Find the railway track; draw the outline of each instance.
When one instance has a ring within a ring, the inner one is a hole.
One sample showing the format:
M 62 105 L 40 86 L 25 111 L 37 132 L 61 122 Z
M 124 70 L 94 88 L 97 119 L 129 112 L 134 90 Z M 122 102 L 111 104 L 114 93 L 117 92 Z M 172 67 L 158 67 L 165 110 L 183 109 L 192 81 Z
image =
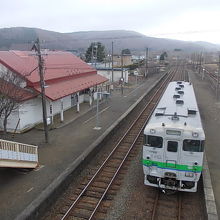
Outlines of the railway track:
M 171 195 L 169 193 L 165 193 L 159 189 L 157 189 L 155 195 L 154 201 L 152 209 L 151 220 L 161 220 L 166 219 L 173 220 L 171 219 L 177 220 L 181 220 L 182 202 L 182 193 L 180 192 L 175 193 Z M 177 81 L 179 80 L 184 81 L 189 81 L 189 77 L 184 65 L 183 64 L 183 68 L 176 70 L 179 72 L 172 78 Z
M 139 115 L 116 145 L 112 151 L 99 168 L 93 172 L 94 174 L 88 176 L 87 179 L 80 183 L 80 185 L 68 198 L 62 199 L 62 208 L 60 205 L 57 211 L 53 211 L 53 213 L 49 219 L 74 219 L 78 220 L 93 219 L 105 219 L 107 212 L 111 207 L 113 203 L 113 200 L 117 193 L 123 183 L 123 179 L 129 168 L 130 162 L 135 159 L 143 144 L 143 133 L 142 131 L 147 121 L 154 109 L 168 83 L 173 80 L 183 80 L 183 71 L 177 68 L 172 68 L 167 74 L 148 95 L 144 99 L 146 103 L 146 107 Z
M 212 72 L 205 69 L 205 70 L 211 78 L 215 81 L 219 80 L 216 78 L 218 78 L 216 74 Z
M 80 188 L 81 191 L 78 195 L 65 213 L 63 213 L 62 220 L 71 219 L 104 219 L 107 212 L 111 205 L 111 202 L 116 194 L 117 189 L 119 188 L 123 180 L 123 176 L 128 168 L 128 163 L 132 158 L 135 153 L 135 146 L 142 146 L 143 138 L 142 131 L 144 127 L 147 120 L 150 116 L 163 91 L 174 76 L 177 70 L 172 69 L 169 73 L 165 79 L 161 83 L 157 85 L 151 93 L 151 95 L 154 94 L 150 99 L 147 104 L 145 108 L 117 144 L 113 150 L 107 158 L 94 175 L 90 177 L 88 183 L 84 183 Z
M 188 72 L 186 69 L 186 64 L 182 63 L 184 64 L 179 63 L 181 64 L 177 66 L 177 68 L 178 74 L 175 75 L 173 79 L 175 81 L 181 80 L 182 81 L 189 81 L 189 77 Z
M 210 71 L 204 67 L 201 68 L 204 70 L 205 73 L 206 71 L 207 75 L 211 81 L 215 83 L 216 84 L 218 84 L 218 75 L 217 75 L 211 71 Z M 204 77 L 204 76 L 205 75 L 201 76 Z
M 177 194 L 168 195 L 170 194 L 165 194 L 159 189 L 158 188 L 155 198 L 152 213 L 151 220 L 161 220 L 165 219 L 174 220 L 181 220 L 182 214 L 181 216 L 182 208 L 182 193 L 180 192 L 175 193 Z

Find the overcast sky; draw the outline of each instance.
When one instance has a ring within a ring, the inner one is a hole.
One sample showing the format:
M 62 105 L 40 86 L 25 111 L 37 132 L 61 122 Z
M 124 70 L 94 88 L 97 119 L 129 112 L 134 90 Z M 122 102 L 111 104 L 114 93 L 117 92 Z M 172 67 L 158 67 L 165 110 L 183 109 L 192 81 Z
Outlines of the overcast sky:
M 220 44 L 220 0 L 131 0 L 42 0 L 1 0 L 0 13 L 0 28 L 9 27 L 35 27 L 60 32 L 70 32 L 96 30 L 133 30 L 149 36 L 195 41 L 206 41 Z

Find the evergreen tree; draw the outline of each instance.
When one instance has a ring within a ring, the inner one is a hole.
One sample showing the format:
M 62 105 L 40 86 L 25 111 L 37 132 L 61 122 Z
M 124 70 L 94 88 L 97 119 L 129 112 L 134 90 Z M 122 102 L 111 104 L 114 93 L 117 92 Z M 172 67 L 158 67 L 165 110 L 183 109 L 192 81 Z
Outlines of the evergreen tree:
M 122 52 L 123 55 L 131 55 L 131 51 L 128 49 L 123 49 Z
M 86 52 L 86 62 L 95 62 L 93 61 L 101 62 L 103 61 L 106 55 L 105 53 L 105 49 L 104 45 L 103 45 L 99 42 L 93 42 L 89 47 Z
M 162 61 L 164 61 L 166 56 L 167 57 L 168 57 L 167 52 L 163 52 L 160 56 L 160 61 L 164 60 Z

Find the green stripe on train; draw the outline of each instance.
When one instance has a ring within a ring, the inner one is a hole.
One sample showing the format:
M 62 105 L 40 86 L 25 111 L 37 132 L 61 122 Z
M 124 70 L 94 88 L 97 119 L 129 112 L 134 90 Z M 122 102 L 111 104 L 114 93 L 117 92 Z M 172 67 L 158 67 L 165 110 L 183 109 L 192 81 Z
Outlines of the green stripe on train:
M 171 169 L 181 171 L 186 171 L 197 172 L 201 172 L 202 170 L 202 166 L 195 166 L 197 165 L 192 166 L 184 165 L 169 163 L 160 162 L 156 161 L 148 160 L 142 160 L 143 165 L 147 166 L 148 167 L 153 166 L 157 166 L 158 168 L 167 169 Z

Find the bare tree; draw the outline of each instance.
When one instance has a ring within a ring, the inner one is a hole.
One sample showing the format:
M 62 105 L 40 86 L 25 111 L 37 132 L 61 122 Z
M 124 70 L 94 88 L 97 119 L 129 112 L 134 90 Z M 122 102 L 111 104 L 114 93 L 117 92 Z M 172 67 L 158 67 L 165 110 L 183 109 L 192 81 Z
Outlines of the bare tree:
M 18 76 L 18 75 L 13 73 L 8 70 L 4 72 L 2 71 L 0 74 L 0 119 L 3 121 L 4 133 L 8 132 L 7 131 L 7 124 L 8 118 L 11 114 L 14 111 L 18 108 L 19 104 L 24 98 L 27 93 L 24 88 L 21 87 L 23 81 L 22 77 Z

